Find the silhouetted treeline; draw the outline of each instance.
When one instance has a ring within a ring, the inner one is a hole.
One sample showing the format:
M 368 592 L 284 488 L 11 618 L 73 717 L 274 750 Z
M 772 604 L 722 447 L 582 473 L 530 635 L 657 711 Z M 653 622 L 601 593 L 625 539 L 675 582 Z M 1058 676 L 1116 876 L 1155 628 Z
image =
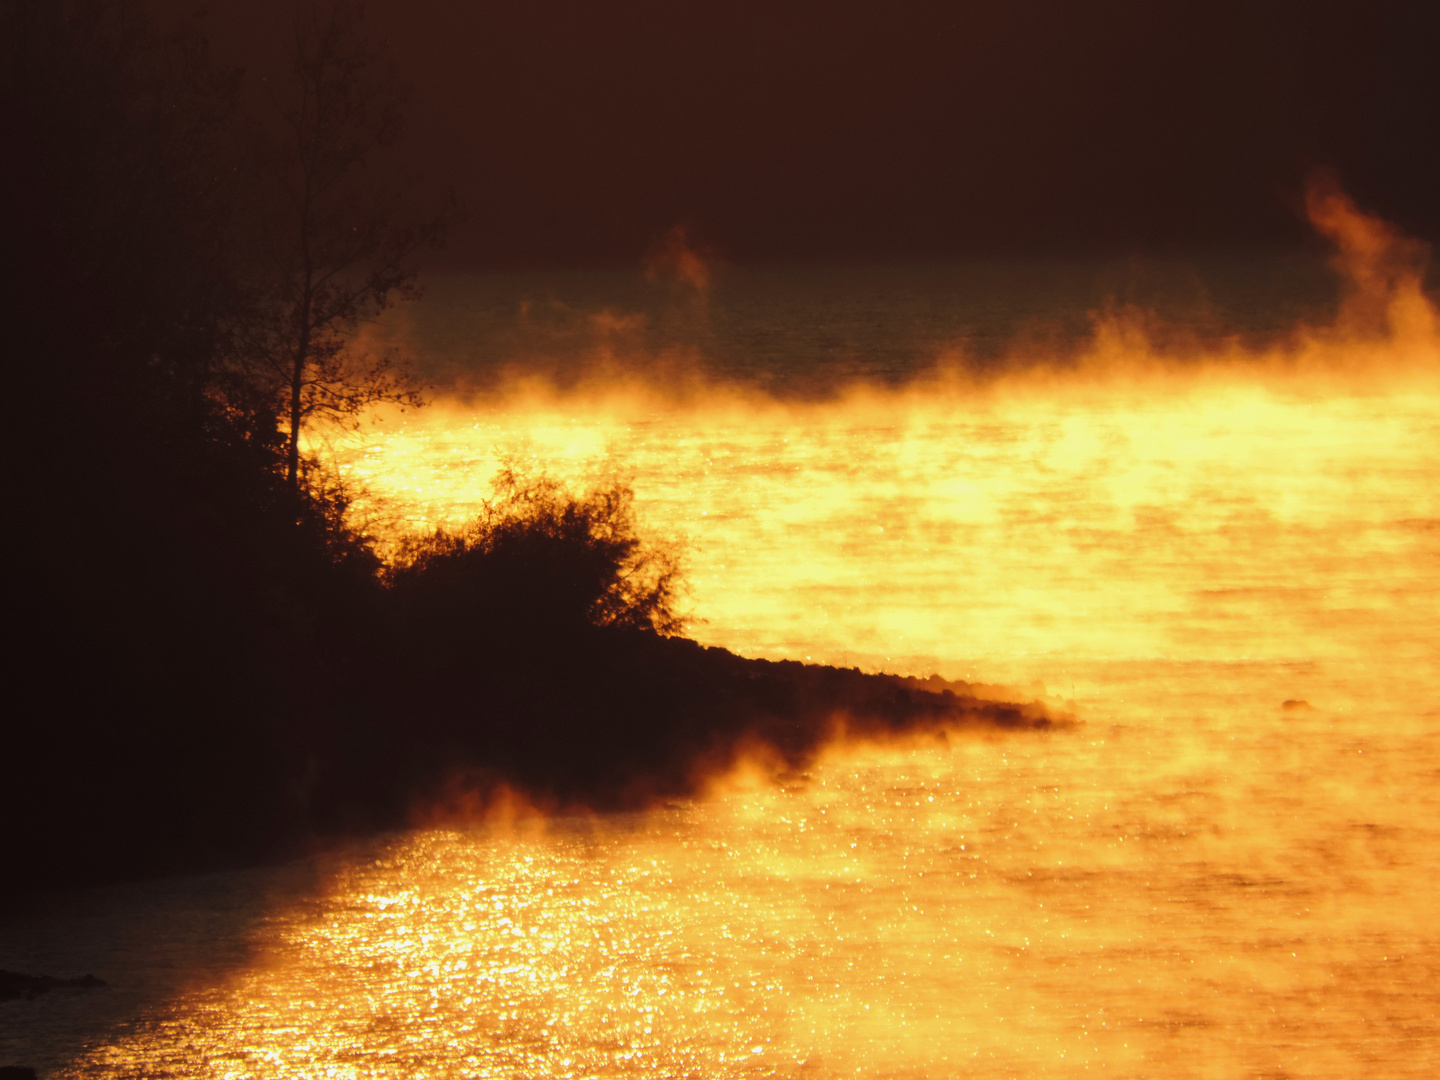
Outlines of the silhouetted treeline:
M 198 39 L 160 37 L 133 3 L 3 0 L 0 9 L 0 127 L 6 186 L 0 217 L 10 468 L 8 583 L 10 705 L 4 721 L 4 856 L 9 867 L 39 867 L 50 877 L 86 878 L 189 865 L 259 849 L 294 832 L 293 787 L 308 717 L 320 708 L 328 671 L 343 669 L 347 633 L 376 594 L 378 559 L 337 525 L 333 504 L 284 483 L 281 434 L 258 389 L 236 379 L 235 349 L 252 299 L 240 236 L 248 209 L 240 180 L 241 134 L 236 75 L 215 71 Z
M 539 795 L 617 806 L 690 789 L 704 765 L 757 738 L 797 764 L 820 742 L 837 710 L 863 728 L 967 718 L 1018 726 L 1047 722 L 1041 713 L 985 704 L 920 684 L 846 671 L 749 661 L 674 637 L 675 562 L 667 552 L 637 541 L 623 487 L 574 499 L 547 482 L 504 477 L 490 512 L 467 531 L 416 540 L 390 568 L 345 523 L 343 500 L 319 484 L 292 484 L 274 387 L 249 382 L 257 290 L 238 101 L 239 75 L 214 70 L 200 40 L 161 37 L 126 0 L 0 0 L 0 135 L 8 190 L 0 208 L 6 374 L 9 384 L 8 699 L 1 746 L 0 870 L 9 898 L 53 885 L 194 868 L 294 851 L 335 831 L 401 825 L 444 784 L 502 777 Z

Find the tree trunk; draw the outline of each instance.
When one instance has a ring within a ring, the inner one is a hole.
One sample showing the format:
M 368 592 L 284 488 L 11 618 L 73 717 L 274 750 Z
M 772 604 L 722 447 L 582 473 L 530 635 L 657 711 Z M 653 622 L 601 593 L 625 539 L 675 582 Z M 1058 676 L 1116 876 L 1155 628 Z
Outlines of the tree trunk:
M 287 452 L 287 481 L 292 489 L 298 491 L 299 484 L 298 477 L 299 456 L 298 441 L 302 419 L 302 400 L 305 367 L 308 359 L 309 341 L 309 311 L 306 303 L 300 338 L 297 345 L 291 377 L 290 394 L 290 422 Z

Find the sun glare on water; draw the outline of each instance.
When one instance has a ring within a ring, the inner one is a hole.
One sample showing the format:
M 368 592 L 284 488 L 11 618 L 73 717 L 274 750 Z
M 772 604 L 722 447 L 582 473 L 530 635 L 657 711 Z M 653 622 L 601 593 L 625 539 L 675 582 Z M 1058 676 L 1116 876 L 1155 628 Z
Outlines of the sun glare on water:
M 385 420 L 340 459 L 386 521 L 416 528 L 459 522 L 480 503 L 502 458 L 577 483 L 626 477 L 648 530 L 686 542 L 692 636 L 751 655 L 1001 683 L 1074 703 L 1084 727 L 1068 732 L 835 745 L 803 776 L 739 771 L 696 800 L 622 818 L 506 817 L 387 838 L 338 863 L 323 895 L 271 917 L 261 961 L 225 986 L 198 989 L 61 1075 L 276 1077 L 908 1076 L 1433 1076 L 1440 1047 L 1440 679 L 1440 337 L 1409 246 L 1333 193 L 1317 192 L 1311 215 L 1337 242 L 1354 291 L 1333 327 L 1304 329 L 1268 352 L 1159 357 L 1130 323 L 1102 323 L 1087 357 L 1072 365 L 1018 364 L 982 381 L 947 363 L 900 390 L 840 386 L 823 401 L 777 401 L 737 386 L 583 385 L 565 393 L 530 384 Z

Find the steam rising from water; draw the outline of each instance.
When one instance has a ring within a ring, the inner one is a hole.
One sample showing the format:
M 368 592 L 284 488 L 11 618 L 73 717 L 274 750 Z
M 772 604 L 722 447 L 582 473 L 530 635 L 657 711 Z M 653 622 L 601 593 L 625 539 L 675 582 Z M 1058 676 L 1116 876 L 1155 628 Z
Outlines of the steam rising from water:
M 511 820 L 393 837 L 346 861 L 312 903 L 280 911 L 264 932 L 267 959 L 226 986 L 199 989 L 72 1067 L 70 1075 L 162 1075 L 747 1076 L 1066 1076 L 1101 1067 L 1118 1076 L 1429 1076 L 1439 1038 L 1440 934 L 1430 916 L 1440 880 L 1440 759 L 1437 755 L 1440 617 L 1440 339 L 1414 247 L 1322 185 L 1311 196 L 1316 224 L 1337 241 L 1352 289 L 1334 326 L 1302 328 L 1274 349 L 1156 350 L 1135 316 L 1104 318 L 1079 365 L 1029 363 L 982 381 L 951 362 L 898 390 L 848 385 L 819 402 L 780 401 L 737 386 L 597 381 L 565 392 L 535 383 L 389 420 L 344 460 L 395 528 L 464 518 L 504 455 L 574 480 L 628 474 L 651 529 L 689 539 L 695 636 L 748 653 L 1003 682 L 1043 681 L 1049 694 L 1078 700 L 1081 732 L 834 746 L 807 777 L 732 776 L 704 799 L 629 818 Z
M 1316 225 L 1335 241 L 1350 286 L 1335 325 L 1297 328 L 1286 342 L 1256 354 L 1233 343 L 1203 352 L 1168 333 L 1169 352 L 1157 351 L 1144 316 L 1130 311 L 1097 316 L 1094 340 L 1078 363 L 1052 364 L 1021 355 L 1000 375 L 975 376 L 952 354 L 899 390 L 853 383 L 818 401 L 779 400 L 735 384 L 653 382 L 617 374 L 607 351 L 597 377 L 567 392 L 519 379 L 492 395 L 446 401 L 418 416 L 391 417 L 343 459 L 347 474 L 373 492 L 381 532 L 453 523 L 474 513 L 502 459 L 583 482 L 620 474 L 633 480 L 641 515 L 655 532 L 688 540 L 695 637 L 751 654 L 974 679 L 1047 679 L 1059 693 L 1077 661 L 1161 657 L 1193 659 L 1357 657 L 1374 648 L 1377 633 L 1399 657 L 1424 659 L 1435 513 L 1432 477 L 1440 380 L 1440 334 L 1422 285 L 1423 251 L 1322 183 L 1310 196 Z

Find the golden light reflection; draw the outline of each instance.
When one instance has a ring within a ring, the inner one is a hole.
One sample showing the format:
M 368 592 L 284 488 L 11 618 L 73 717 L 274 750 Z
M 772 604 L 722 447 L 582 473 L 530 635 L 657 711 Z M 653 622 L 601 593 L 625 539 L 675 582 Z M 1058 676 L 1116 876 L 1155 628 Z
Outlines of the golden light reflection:
M 1429 619 L 1414 591 L 1429 578 L 1436 506 L 1432 478 L 1440 384 L 1418 381 L 1369 393 L 1309 394 L 1303 385 L 1269 386 L 1237 379 L 1165 391 L 1131 386 L 977 401 L 959 395 L 857 393 L 831 405 L 638 408 L 630 414 L 573 400 L 432 411 L 391 429 L 363 450 L 351 468 L 409 524 L 454 522 L 476 509 L 501 454 L 582 482 L 617 471 L 632 476 L 642 520 L 657 533 L 687 538 L 695 637 L 746 653 L 968 677 L 997 676 L 990 667 L 1043 656 L 1032 676 L 1070 660 L 1160 655 L 1212 658 L 1352 655 L 1368 646 L 1354 631 L 1373 616 L 1420 648 L 1412 618 Z
M 414 526 L 464 518 L 504 455 L 575 481 L 627 474 L 650 529 L 689 539 L 695 636 L 743 652 L 999 682 L 1044 681 L 1048 693 L 1076 701 L 1085 726 L 1074 732 L 832 745 L 807 775 L 773 778 L 763 765 L 718 780 L 706 797 L 626 818 L 525 817 L 388 837 L 345 861 L 332 887 L 309 906 L 277 912 L 264 934 L 267 960 L 223 987 L 201 988 L 61 1075 L 258 1077 L 983 1076 L 1431 1076 L 1440 1039 L 1440 750 L 1440 494 L 1440 342 L 1412 260 L 1330 192 L 1318 190 L 1315 217 L 1340 243 L 1357 288 L 1336 327 L 1306 329 L 1268 353 L 1157 357 L 1133 319 L 1101 321 L 1090 355 L 1074 367 L 1028 365 L 982 383 L 947 366 L 899 391 L 846 387 L 819 404 L 775 401 L 735 387 L 584 386 L 564 394 L 533 384 L 388 420 L 344 459 L 392 523 Z

